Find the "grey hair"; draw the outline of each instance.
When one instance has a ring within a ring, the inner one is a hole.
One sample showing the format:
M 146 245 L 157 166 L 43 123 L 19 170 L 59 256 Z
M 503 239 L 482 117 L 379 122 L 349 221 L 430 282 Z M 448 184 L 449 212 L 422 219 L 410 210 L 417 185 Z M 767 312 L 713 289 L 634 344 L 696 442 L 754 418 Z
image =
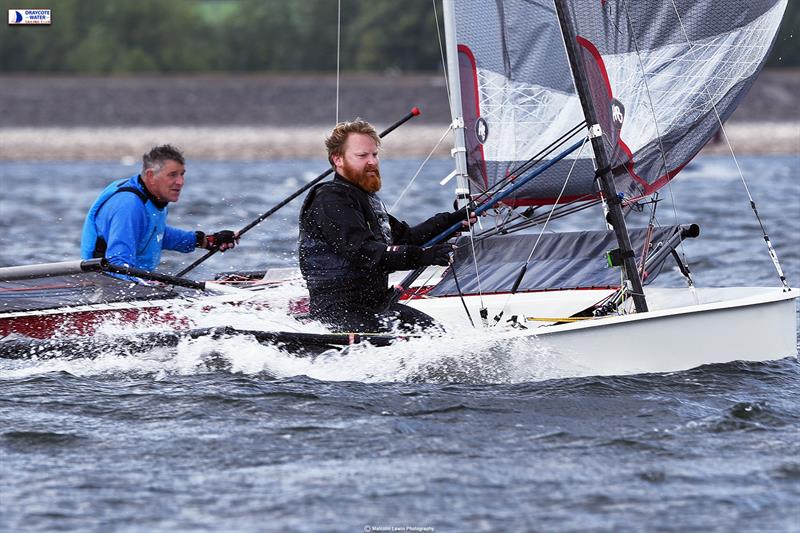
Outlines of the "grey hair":
M 155 172 L 159 172 L 166 162 L 171 160 L 181 164 L 185 164 L 184 156 L 179 149 L 169 144 L 165 144 L 154 147 L 142 156 L 143 167 L 142 168 L 142 175 L 146 170 L 151 169 Z

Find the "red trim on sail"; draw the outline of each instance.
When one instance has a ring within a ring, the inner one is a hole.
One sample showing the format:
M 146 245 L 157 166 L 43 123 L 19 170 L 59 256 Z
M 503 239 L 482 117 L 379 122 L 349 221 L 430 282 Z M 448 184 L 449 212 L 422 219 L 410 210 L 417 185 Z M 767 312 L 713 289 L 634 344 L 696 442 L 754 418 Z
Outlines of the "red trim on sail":
M 618 144 L 627 156 L 628 160 L 624 165 L 628 173 L 643 189 L 643 196 L 652 194 L 664 185 L 682 170 L 691 159 L 680 165 L 676 168 L 659 177 L 651 184 L 645 179 L 636 173 L 633 153 L 619 135 Z M 584 37 L 578 36 L 575 38 L 583 48 L 590 53 L 594 59 L 601 74 L 605 82 L 609 99 L 613 98 L 613 93 L 607 71 L 601 54 L 594 44 Z
M 694 157 L 693 156 L 683 163 L 654 180 L 652 184 L 647 183 L 647 181 L 636 173 L 634 169 L 634 160 L 632 152 L 626 144 L 620 139 L 619 143 L 628 156 L 629 160 L 625 165 L 625 167 L 631 177 L 635 179 L 644 188 L 642 196 L 651 195 L 666 184 L 680 172 Z
M 610 82 L 604 62 L 601 55 L 596 47 L 588 40 L 578 35 L 576 39 L 580 45 L 584 47 L 594 58 L 606 83 L 609 99 L 613 98 L 613 96 Z
M 620 137 L 618 144 L 626 154 L 628 160 L 624 165 L 629 175 L 642 186 L 645 194 L 650 194 L 655 191 L 650 190 L 651 186 L 646 180 L 642 178 L 635 172 L 633 154 L 625 142 Z
M 457 53 L 463 53 L 469 61 L 472 68 L 474 94 L 473 95 L 474 107 L 476 120 L 481 117 L 479 93 L 479 89 L 476 60 L 474 54 L 468 46 L 461 44 L 457 44 Z M 488 179 L 488 172 L 486 166 L 486 161 L 482 143 L 478 142 L 478 148 L 480 151 L 481 163 L 483 171 L 484 185 L 487 189 L 489 188 Z
M 685 167 L 694 157 L 691 158 L 674 169 L 668 172 L 664 175 L 656 179 L 651 186 L 652 192 L 654 192 L 659 189 L 667 183 Z

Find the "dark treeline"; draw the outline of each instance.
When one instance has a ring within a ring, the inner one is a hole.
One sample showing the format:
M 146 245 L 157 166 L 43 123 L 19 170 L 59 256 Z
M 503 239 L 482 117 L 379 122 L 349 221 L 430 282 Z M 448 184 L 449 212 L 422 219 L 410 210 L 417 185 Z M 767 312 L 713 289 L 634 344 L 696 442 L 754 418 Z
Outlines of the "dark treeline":
M 53 0 L 49 2 L 20 2 L 16 0 L 0 0 L 3 10 L 28 7 L 51 7 L 53 24 L 49 27 L 5 26 L 0 33 L 0 70 L 7 72 L 61 72 L 84 73 L 242 71 L 330 71 L 336 69 L 337 25 L 337 0 L 113 0 Z M 433 71 L 442 68 L 432 0 L 342 0 L 341 68 L 345 71 Z M 769 63 L 772 67 L 800 66 L 800 50 L 792 35 L 800 26 L 800 2 L 790 2 L 781 32 Z M 440 25 L 442 16 L 440 0 L 436 0 Z
M 337 0 L 331 0 L 106 0 L 58 0 L 51 2 L 52 25 L 48 27 L 6 26 L 0 33 L 0 63 L 3 71 L 106 73 L 228 71 L 328 71 L 337 69 Z M 346 70 L 373 70 L 432 71 L 442 68 L 431 0 L 342 0 L 341 69 Z M 32 3 L 13 0 L 1 0 L 4 14 L 9 9 Z

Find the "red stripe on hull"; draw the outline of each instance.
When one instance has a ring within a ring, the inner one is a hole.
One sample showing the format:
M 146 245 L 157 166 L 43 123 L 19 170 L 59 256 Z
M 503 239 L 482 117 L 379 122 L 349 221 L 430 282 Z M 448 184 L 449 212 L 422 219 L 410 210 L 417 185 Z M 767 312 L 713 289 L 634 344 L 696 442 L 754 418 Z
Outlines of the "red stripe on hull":
M 54 314 L 21 316 L 17 317 L 0 318 L 0 337 L 12 334 L 16 334 L 39 339 L 45 339 L 60 335 L 93 335 L 101 325 L 111 322 L 122 324 L 132 324 L 148 321 L 154 321 L 178 329 L 192 327 L 188 318 L 175 316 L 172 312 L 157 307 L 145 308 L 116 309 L 68 312 Z

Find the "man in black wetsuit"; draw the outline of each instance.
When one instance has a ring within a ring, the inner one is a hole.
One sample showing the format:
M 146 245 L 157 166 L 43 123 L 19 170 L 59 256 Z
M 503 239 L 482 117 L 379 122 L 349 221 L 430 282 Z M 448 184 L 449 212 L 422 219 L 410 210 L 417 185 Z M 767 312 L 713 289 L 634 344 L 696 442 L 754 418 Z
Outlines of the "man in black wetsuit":
M 325 142 L 329 159 L 336 172 L 333 180 L 316 186 L 309 191 L 302 207 L 300 217 L 299 256 L 301 271 L 309 289 L 311 317 L 327 324 L 335 331 L 373 332 L 432 327 L 436 323 L 428 315 L 410 307 L 390 301 L 394 290 L 388 287 L 388 273 L 398 270 L 407 270 L 430 265 L 448 266 L 452 245 L 440 244 L 424 249 L 421 245 L 444 230 L 461 221 L 468 226 L 464 211 L 438 214 L 413 228 L 388 214 L 383 203 L 375 194 L 381 186 L 378 152 L 380 139 L 375 130 L 368 122 L 358 119 L 352 122 L 339 123 Z

